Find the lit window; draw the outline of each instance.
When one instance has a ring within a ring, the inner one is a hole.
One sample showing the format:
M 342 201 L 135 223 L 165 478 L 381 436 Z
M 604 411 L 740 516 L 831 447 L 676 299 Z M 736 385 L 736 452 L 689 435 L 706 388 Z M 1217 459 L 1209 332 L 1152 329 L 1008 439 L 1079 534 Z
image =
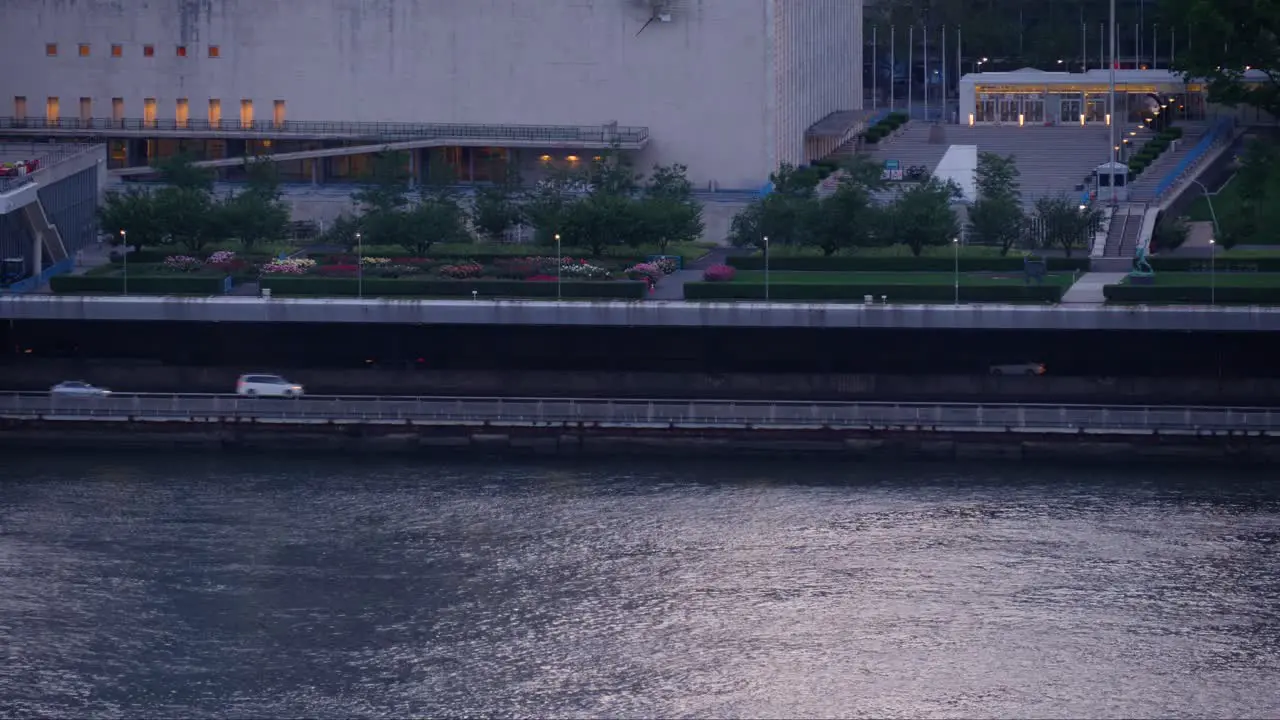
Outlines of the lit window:
M 58 124 L 60 117 L 60 107 L 59 98 L 55 97 L 48 97 L 46 105 L 46 120 L 51 124 Z
M 120 58 L 123 54 L 123 50 L 122 45 L 118 44 L 113 44 L 111 47 L 111 57 L 116 58 Z
M 187 50 L 186 46 L 180 46 L 182 45 L 176 47 L 176 55 L 179 57 L 187 57 Z
M 253 101 L 250 99 L 242 99 L 240 107 L 240 124 L 242 129 L 248 129 L 253 127 L 254 121 L 254 114 Z
M 90 57 L 90 44 L 78 44 L 78 53 L 80 57 Z
M 153 45 L 143 45 L 143 51 L 144 57 L 154 57 L 155 49 Z
M 112 120 L 118 123 L 123 122 L 125 111 L 123 98 L 112 98 Z
M 187 98 L 181 98 L 176 101 L 176 108 L 175 119 L 177 127 L 184 129 L 188 126 L 189 114 L 189 104 Z
M 216 58 L 220 57 L 220 47 L 215 45 L 208 47 L 208 57 L 212 58 Z
M 56 43 L 46 43 L 46 55 L 50 57 L 57 56 L 58 52 L 58 47 Z
M 156 98 L 144 98 L 144 122 L 147 127 L 155 127 L 157 114 Z
M 221 122 L 221 108 L 220 99 L 209 99 L 208 120 L 211 127 L 217 128 Z
M 570 155 L 565 158 L 571 163 L 575 163 L 579 162 L 580 158 L 575 155 Z
M 286 118 L 286 104 L 284 100 L 275 100 L 273 110 L 273 125 L 278 128 L 283 126 Z

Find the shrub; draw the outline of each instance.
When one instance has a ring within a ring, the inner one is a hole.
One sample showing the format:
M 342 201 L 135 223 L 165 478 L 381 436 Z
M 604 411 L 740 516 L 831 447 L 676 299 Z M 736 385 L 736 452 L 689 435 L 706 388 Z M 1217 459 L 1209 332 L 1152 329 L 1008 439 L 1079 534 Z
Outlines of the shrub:
M 677 261 L 672 258 L 662 258 L 650 263 L 657 266 L 664 275 L 669 275 L 675 272 L 679 268 Z
M 221 295 L 224 289 L 224 278 L 205 275 L 172 274 L 170 275 L 128 277 L 127 289 L 130 294 L 153 295 L 179 294 L 184 295 Z M 60 275 L 50 279 L 50 288 L 55 293 L 102 293 L 119 294 L 125 290 L 125 278 L 121 276 L 93 275 Z
M 786 283 L 771 283 L 768 288 L 769 298 L 777 300 L 800 300 L 818 302 L 862 301 L 869 294 L 878 300 L 883 294 L 891 302 L 901 303 L 922 302 L 952 302 L 956 294 L 953 287 L 942 285 L 869 285 Z M 960 286 L 960 300 L 968 302 L 1059 302 L 1066 288 L 1055 285 L 980 285 L 976 286 Z M 765 285 L 761 283 L 745 283 L 702 282 L 684 284 L 685 300 L 749 300 L 765 298 Z
M 167 271 L 174 272 L 194 272 L 203 269 L 203 262 L 195 257 L 180 255 L 166 257 L 162 264 L 162 268 Z
M 655 283 L 664 277 L 665 273 L 655 264 L 651 263 L 640 263 L 626 269 L 624 272 L 627 277 L 632 280 L 641 280 L 650 279 Z
M 957 268 L 955 258 L 939 256 L 914 257 L 906 256 L 841 256 L 825 257 L 815 256 L 775 257 L 770 259 L 771 270 L 808 272 L 821 271 L 904 272 L 951 272 Z M 992 256 L 986 257 L 960 256 L 959 261 L 959 272 L 1018 272 L 1023 270 L 1024 262 L 1021 256 Z M 1047 257 L 1048 270 L 1061 272 L 1070 271 L 1088 271 L 1090 260 L 1086 257 Z M 729 257 L 728 264 L 739 270 L 764 270 L 764 258 L 758 255 Z
M 302 258 L 288 258 L 290 259 L 278 260 L 270 262 L 262 266 L 262 273 L 268 275 L 302 275 L 314 268 L 317 264 L 315 260 Z
M 720 264 L 708 267 L 704 272 L 703 279 L 706 282 L 730 282 L 736 277 L 736 270 L 733 266 Z
M 888 119 L 891 119 L 899 125 L 907 123 L 909 119 L 907 114 L 899 111 L 889 113 Z
M 1208 304 L 1212 302 L 1222 304 L 1272 305 L 1280 304 L 1280 287 L 1250 286 L 1219 286 L 1215 289 L 1202 285 L 1188 286 L 1115 284 L 1104 286 L 1104 295 L 1108 301 L 1132 303 L 1171 303 Z
M 340 265 L 321 265 L 316 267 L 312 272 L 316 275 L 324 277 L 357 277 L 360 269 L 359 266 L 352 264 L 344 264 Z
M 463 280 L 366 278 L 363 283 L 363 294 L 369 297 L 471 297 L 474 290 L 479 297 L 554 298 L 557 294 L 557 285 L 555 276 L 543 276 L 531 279 L 544 282 L 481 279 Z M 273 276 L 262 279 L 262 287 L 270 290 L 275 296 L 350 297 L 359 293 L 359 284 L 353 279 L 310 276 Z M 642 299 L 645 295 L 648 285 L 642 282 L 624 281 L 592 281 L 566 280 L 558 284 L 560 292 L 564 298 Z
M 440 267 L 437 271 L 441 276 L 457 280 L 476 278 L 480 277 L 484 271 L 484 267 L 477 263 L 471 262 L 452 265 L 447 265 Z

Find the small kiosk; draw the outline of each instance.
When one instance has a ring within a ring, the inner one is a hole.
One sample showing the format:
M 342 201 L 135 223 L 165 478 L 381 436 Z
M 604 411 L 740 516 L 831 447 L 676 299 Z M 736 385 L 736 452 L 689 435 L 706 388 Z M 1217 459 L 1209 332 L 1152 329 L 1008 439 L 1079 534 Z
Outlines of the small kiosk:
M 1094 173 L 1094 199 L 1100 203 L 1123 202 L 1128 200 L 1128 182 L 1129 169 L 1127 165 L 1119 162 L 1108 162 L 1096 167 Z

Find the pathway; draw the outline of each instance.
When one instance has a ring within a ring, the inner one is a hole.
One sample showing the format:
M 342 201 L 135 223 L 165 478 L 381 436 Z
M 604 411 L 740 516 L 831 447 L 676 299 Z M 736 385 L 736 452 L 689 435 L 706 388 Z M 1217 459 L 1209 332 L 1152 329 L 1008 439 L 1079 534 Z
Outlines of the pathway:
M 1115 284 L 1121 282 L 1127 274 L 1122 272 L 1089 272 L 1084 274 L 1067 290 L 1062 299 L 1062 304 L 1090 304 L 1097 305 L 1106 303 L 1103 288 L 1107 285 Z
M 697 282 L 701 280 L 704 272 L 709 266 L 725 263 L 727 258 L 733 255 L 746 255 L 752 251 L 729 247 L 718 247 L 711 250 L 699 258 L 685 265 L 685 268 L 663 278 L 658 284 L 654 291 L 648 295 L 648 300 L 679 301 L 684 299 L 684 285 L 688 282 Z

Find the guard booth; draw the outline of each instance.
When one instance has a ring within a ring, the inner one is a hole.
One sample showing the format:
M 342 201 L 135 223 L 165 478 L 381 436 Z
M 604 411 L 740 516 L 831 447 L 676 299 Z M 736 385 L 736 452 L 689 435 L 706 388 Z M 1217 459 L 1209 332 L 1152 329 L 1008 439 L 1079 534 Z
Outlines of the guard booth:
M 1128 200 L 1128 182 L 1129 169 L 1127 165 L 1119 162 L 1109 162 L 1096 167 L 1094 173 L 1094 196 L 1097 202 L 1104 203 L 1109 203 L 1113 201 L 1124 202 Z

